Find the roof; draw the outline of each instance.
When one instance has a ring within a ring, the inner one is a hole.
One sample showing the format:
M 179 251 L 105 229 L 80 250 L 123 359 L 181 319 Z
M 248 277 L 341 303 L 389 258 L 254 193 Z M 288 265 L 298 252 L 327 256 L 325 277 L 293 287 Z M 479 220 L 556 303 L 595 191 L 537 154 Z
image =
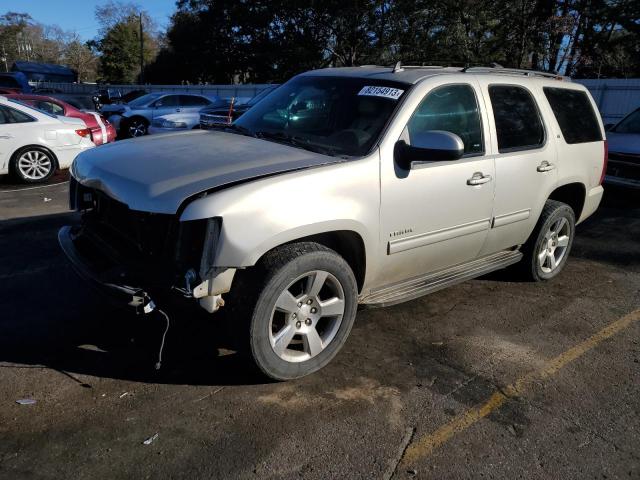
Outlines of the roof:
M 569 80 L 569 78 L 544 72 L 504 68 L 500 67 L 495 68 L 489 67 L 473 67 L 466 69 L 459 67 L 421 66 L 399 66 L 395 67 L 368 65 L 359 67 L 350 67 L 328 68 L 309 71 L 302 75 L 307 76 L 339 76 L 357 78 L 366 78 L 400 82 L 408 84 L 414 84 L 426 78 L 444 74 L 465 75 L 475 74 L 498 75 L 506 75 L 521 78 L 540 78 Z
M 75 75 L 72 69 L 66 66 L 62 65 L 49 64 L 24 61 L 15 61 L 13 65 L 12 70 L 16 71 L 60 75 Z

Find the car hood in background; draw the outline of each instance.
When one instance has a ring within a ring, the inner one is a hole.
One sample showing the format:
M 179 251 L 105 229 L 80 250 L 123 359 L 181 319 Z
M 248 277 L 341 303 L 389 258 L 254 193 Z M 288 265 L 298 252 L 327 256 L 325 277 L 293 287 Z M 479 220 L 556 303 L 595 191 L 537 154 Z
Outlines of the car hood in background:
M 304 168 L 346 161 L 337 157 L 332 157 L 277 143 L 232 133 L 212 131 L 193 131 L 157 136 L 143 137 L 106 145 L 84 152 L 77 157 L 72 167 L 72 174 L 83 185 L 100 190 L 134 210 L 159 213 L 175 214 L 186 199 L 199 193 L 226 185 L 268 175 L 287 172 Z
M 608 148 L 609 152 L 636 155 L 640 155 L 640 134 L 629 134 L 623 133 L 607 132 L 606 135 L 608 143 Z

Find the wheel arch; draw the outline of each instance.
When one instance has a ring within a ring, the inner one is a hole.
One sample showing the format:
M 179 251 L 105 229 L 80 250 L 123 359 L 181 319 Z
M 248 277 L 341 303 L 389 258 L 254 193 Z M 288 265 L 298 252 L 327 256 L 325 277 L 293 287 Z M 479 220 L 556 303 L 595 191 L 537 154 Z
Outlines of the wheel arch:
M 364 241 L 361 235 L 355 231 L 351 230 L 334 230 L 310 235 L 297 238 L 290 240 L 271 249 L 260 256 L 260 260 L 268 253 L 282 246 L 302 242 L 315 242 L 333 250 L 343 257 L 354 273 L 359 293 L 361 292 L 365 281 L 366 269 L 366 249 Z
M 559 201 L 568 205 L 572 208 L 577 222 L 581 215 L 586 199 L 586 188 L 584 184 L 580 182 L 572 182 L 559 186 L 554 190 L 551 193 L 548 198 L 550 200 L 554 200 Z
M 11 168 L 15 168 L 15 162 L 17 158 L 20 153 L 31 148 L 37 148 L 46 151 L 52 158 L 54 162 L 54 166 L 56 170 L 59 168 L 59 161 L 56 155 L 49 147 L 39 144 L 29 144 L 20 147 L 15 150 L 10 157 L 10 164 Z

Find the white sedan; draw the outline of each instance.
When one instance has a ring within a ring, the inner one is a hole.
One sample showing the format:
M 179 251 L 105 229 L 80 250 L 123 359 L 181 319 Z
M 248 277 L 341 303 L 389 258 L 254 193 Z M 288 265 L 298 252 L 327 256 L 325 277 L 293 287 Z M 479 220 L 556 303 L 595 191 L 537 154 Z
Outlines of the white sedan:
M 178 131 L 184 131 L 192 129 L 196 127 L 199 128 L 200 113 L 197 111 L 195 112 L 184 112 L 169 114 L 155 118 L 148 129 L 148 134 L 154 134 Z
M 76 156 L 82 151 L 95 146 L 91 139 L 91 131 L 81 119 L 52 115 L 5 97 L 0 97 L 0 174 L 13 174 L 20 180 L 26 183 L 40 183 L 51 177 L 57 168 L 63 169 L 69 168 Z

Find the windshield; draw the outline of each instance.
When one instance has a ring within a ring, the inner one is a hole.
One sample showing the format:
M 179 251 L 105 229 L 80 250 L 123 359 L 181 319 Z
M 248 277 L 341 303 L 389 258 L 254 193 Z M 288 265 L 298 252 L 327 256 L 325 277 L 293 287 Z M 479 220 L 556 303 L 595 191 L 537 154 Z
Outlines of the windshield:
M 640 134 L 640 108 L 629 115 L 625 118 L 617 125 L 613 131 L 617 133 L 621 133 Z
M 147 94 L 137 98 L 129 102 L 128 105 L 133 107 L 144 106 L 161 96 L 163 94 L 157 93 L 150 93 L 152 94 Z
M 254 105 L 265 97 L 277 87 L 270 87 L 262 91 L 252 98 L 247 102 L 246 103 L 247 106 L 252 106 Z
M 236 127 L 264 139 L 281 142 L 331 155 L 361 156 L 367 154 L 376 141 L 409 85 L 397 82 L 345 77 L 302 76 L 293 79 L 275 90 L 235 122 Z

